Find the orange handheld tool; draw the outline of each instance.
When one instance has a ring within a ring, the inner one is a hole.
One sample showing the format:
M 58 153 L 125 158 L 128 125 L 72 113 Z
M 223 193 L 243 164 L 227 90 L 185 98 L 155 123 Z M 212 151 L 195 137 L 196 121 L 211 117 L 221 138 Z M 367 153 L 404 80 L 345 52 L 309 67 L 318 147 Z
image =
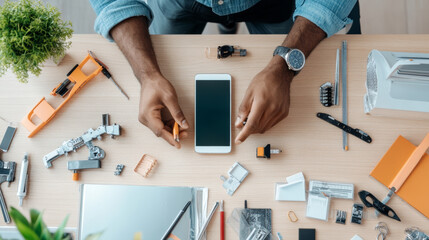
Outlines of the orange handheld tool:
M 79 64 L 78 64 L 68 73 L 65 81 L 61 83 L 56 87 L 52 90 L 51 95 L 55 96 L 59 95 L 65 99 L 55 110 L 43 97 L 39 102 L 21 121 L 22 125 L 30 131 L 29 138 L 33 137 L 36 133 L 40 131 L 57 113 L 78 91 L 103 70 L 103 66 L 98 63 L 89 53 L 84 60 Z M 82 71 L 82 68 L 90 59 L 96 68 L 91 74 L 87 75 Z M 42 122 L 38 125 L 34 124 L 32 120 L 36 115 Z

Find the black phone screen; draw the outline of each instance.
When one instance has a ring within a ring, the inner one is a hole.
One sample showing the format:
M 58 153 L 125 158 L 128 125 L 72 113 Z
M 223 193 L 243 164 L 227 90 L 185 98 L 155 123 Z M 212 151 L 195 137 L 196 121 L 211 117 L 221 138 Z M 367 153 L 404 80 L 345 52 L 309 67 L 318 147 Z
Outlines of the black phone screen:
M 196 80 L 196 95 L 195 124 L 196 134 L 195 138 L 196 142 L 196 146 L 230 146 L 230 128 L 231 124 L 230 121 L 231 117 L 230 102 L 230 80 Z

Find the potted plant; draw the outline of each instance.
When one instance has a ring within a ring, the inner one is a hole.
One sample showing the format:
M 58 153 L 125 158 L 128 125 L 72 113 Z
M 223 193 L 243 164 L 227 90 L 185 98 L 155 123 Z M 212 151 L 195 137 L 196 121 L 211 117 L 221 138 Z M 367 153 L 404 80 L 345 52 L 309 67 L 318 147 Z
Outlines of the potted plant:
M 20 82 L 27 82 L 29 76 L 29 72 L 37 76 L 40 74 L 44 61 L 51 59 L 57 64 L 64 57 L 66 50 L 70 47 L 71 43 L 68 39 L 72 36 L 71 22 L 61 20 L 59 10 L 49 4 L 43 5 L 40 1 L 30 0 L 11 1 L 7 0 L 0 8 L 0 76 L 4 74 L 6 70 L 11 69 L 16 75 Z
M 65 233 L 65 227 L 68 220 L 68 216 L 64 219 L 62 223 L 57 229 L 54 233 L 50 232 L 48 228 L 44 222 L 42 217 L 42 213 L 34 209 L 30 209 L 30 220 L 27 220 L 23 214 L 13 207 L 11 207 L 10 214 L 18 230 L 22 236 L 26 240 L 72 240 L 72 238 L 69 234 Z M 103 232 L 99 232 L 101 233 L 92 234 L 86 237 L 86 240 L 95 240 L 99 239 Z

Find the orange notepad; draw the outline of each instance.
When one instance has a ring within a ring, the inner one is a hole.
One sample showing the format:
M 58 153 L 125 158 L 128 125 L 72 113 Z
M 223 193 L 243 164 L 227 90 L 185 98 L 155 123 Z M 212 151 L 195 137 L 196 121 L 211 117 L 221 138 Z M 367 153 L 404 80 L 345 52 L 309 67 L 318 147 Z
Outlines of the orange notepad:
M 405 176 L 406 180 L 397 191 L 396 194 L 424 215 L 429 219 L 429 155 L 423 152 L 423 156 L 419 160 L 417 164 L 410 174 Z M 383 157 L 372 171 L 370 175 L 387 187 L 392 186 L 394 180 L 399 174 L 404 165 L 409 164 L 411 160 L 410 157 L 416 149 L 417 147 L 401 136 L 399 136 Z M 426 152 L 429 146 L 425 140 L 419 147 L 424 148 L 424 152 Z

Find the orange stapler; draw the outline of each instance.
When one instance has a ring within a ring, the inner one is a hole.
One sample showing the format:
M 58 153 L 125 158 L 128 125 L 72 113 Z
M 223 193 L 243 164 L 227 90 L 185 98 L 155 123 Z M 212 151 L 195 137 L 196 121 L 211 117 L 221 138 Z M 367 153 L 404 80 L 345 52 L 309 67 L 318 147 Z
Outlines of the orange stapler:
M 53 89 L 50 94 L 57 97 L 57 94 L 64 98 L 64 101 L 55 109 L 43 98 L 39 101 L 35 107 L 27 114 L 21 122 L 30 132 L 28 136 L 30 138 L 32 137 L 44 127 L 56 114 L 83 86 L 101 72 L 105 68 L 95 58 L 91 56 L 90 52 L 86 57 L 81 63 L 76 65 L 67 75 L 66 80 Z M 82 71 L 82 68 L 90 59 L 96 67 L 96 68 L 91 74 L 87 75 Z M 42 121 L 39 125 L 35 125 L 32 121 L 33 116 L 37 116 Z

